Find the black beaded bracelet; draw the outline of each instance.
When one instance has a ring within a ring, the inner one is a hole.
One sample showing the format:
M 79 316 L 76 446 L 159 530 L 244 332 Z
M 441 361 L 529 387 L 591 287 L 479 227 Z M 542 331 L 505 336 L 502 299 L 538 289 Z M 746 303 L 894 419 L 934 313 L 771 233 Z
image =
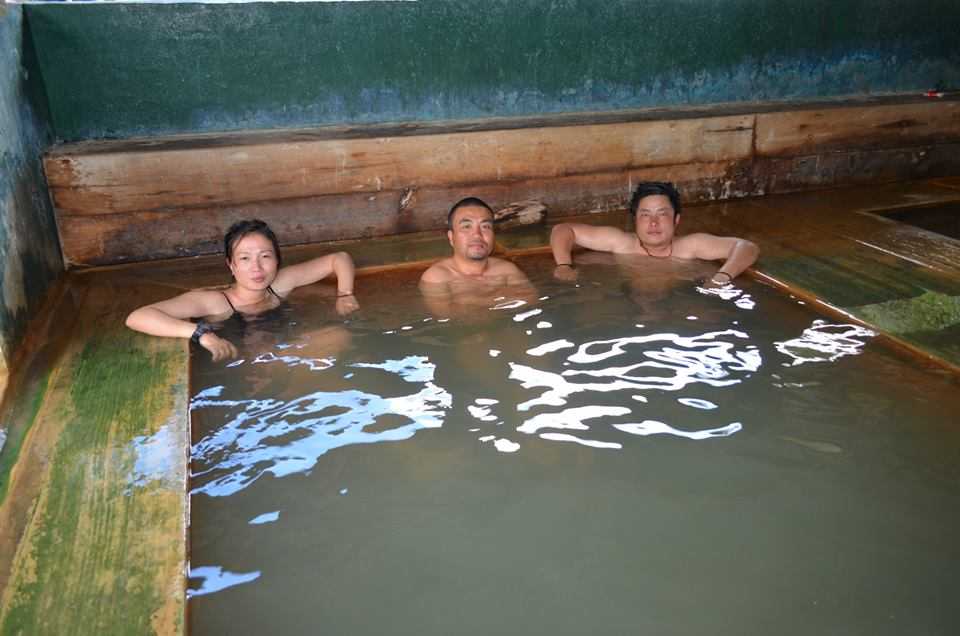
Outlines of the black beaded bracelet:
M 720 270 L 714 274 L 712 278 L 712 279 L 718 274 L 722 274 L 727 277 L 727 281 L 728 283 L 732 281 L 733 277 L 728 273 L 724 271 Z
M 201 337 L 205 334 L 213 331 L 214 329 L 212 325 L 204 320 L 200 320 L 197 324 L 196 328 L 191 337 L 191 341 L 198 344 Z

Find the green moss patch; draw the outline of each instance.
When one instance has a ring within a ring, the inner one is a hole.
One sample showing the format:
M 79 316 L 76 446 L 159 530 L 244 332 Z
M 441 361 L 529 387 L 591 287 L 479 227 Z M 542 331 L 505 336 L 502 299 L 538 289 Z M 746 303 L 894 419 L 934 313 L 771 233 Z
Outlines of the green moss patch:
M 19 457 L 22 445 L 35 421 L 47 389 L 49 378 L 49 371 L 28 391 L 28 398 L 14 406 L 8 425 L 6 441 L 0 453 L 0 504 L 4 501 L 9 488 L 11 472 Z
M 858 317 L 886 332 L 897 334 L 925 331 L 936 331 L 960 324 L 960 297 L 927 291 L 920 296 L 856 307 L 851 310 Z
M 13 571 L 0 633 L 58 634 L 75 632 L 144 634 L 156 632 L 155 618 L 168 604 L 169 572 L 183 560 L 181 530 L 183 492 L 172 491 L 167 484 L 131 484 L 136 458 L 134 438 L 152 434 L 169 418 L 172 405 L 171 371 L 186 369 L 186 360 L 165 341 L 150 340 L 126 331 L 93 337 L 70 363 L 70 372 L 61 374 L 40 417 L 62 419 L 63 428 L 50 461 L 50 469 Z

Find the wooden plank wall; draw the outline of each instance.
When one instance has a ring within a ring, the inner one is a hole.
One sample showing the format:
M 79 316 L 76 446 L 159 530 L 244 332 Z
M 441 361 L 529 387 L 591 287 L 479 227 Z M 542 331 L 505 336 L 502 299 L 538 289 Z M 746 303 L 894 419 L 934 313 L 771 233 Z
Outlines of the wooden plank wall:
M 638 113 L 634 117 L 568 116 L 477 126 L 464 123 L 384 128 L 262 132 L 75 144 L 54 149 L 45 159 L 47 177 L 56 209 L 64 256 L 71 267 L 216 253 L 226 226 L 241 218 L 259 217 L 269 222 L 285 245 L 395 234 L 441 228 L 450 205 L 463 196 L 480 196 L 496 207 L 524 199 L 541 199 L 553 215 L 574 215 L 623 208 L 638 180 L 670 180 L 680 184 L 686 201 L 696 202 L 841 185 L 960 174 L 960 99 L 948 98 L 922 102 L 846 104 L 751 112 L 715 111 Z

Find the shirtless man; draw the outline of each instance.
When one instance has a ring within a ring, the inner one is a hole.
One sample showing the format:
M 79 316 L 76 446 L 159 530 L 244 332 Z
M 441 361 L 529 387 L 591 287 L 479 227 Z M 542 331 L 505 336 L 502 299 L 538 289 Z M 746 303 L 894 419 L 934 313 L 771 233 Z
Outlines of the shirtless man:
M 489 256 L 494 248 L 494 214 L 490 207 L 480 199 L 469 197 L 457 202 L 449 211 L 447 236 L 453 251 L 453 255 L 434 264 L 422 274 L 420 287 L 426 301 L 433 313 L 449 314 L 453 304 L 470 305 L 476 306 L 489 303 L 494 294 L 502 292 L 504 288 L 514 287 L 518 297 L 529 301 L 533 291 L 525 275 L 511 261 Z
M 706 283 L 713 286 L 725 286 L 756 261 L 760 249 L 753 243 L 736 237 L 721 237 L 703 233 L 696 233 L 680 237 L 674 235 L 680 220 L 680 195 L 671 183 L 647 182 L 638 186 L 631 199 L 629 211 L 635 218 L 634 232 L 630 233 L 616 228 L 573 223 L 563 223 L 553 227 L 550 244 L 557 267 L 556 274 L 558 278 L 573 278 L 572 248 L 577 245 L 592 250 L 657 258 L 699 259 L 724 262 Z

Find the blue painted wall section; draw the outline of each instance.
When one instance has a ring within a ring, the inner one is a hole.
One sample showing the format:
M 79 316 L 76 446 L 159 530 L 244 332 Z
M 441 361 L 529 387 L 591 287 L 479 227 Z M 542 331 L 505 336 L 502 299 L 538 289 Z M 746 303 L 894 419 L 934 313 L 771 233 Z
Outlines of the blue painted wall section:
M 51 4 L 26 6 L 46 83 L 56 136 L 61 140 L 386 121 L 418 121 L 747 101 L 790 100 L 960 87 L 960 3 L 952 0 L 543 0 L 421 0 L 417 2 L 350 2 L 203 4 Z
M 4 362 L 9 362 L 24 334 L 28 321 L 38 310 L 52 284 L 63 270 L 53 211 L 42 170 L 41 155 L 53 137 L 43 117 L 46 107 L 33 56 L 33 45 L 26 30 L 21 5 L 0 5 L 0 89 L 0 351 Z

